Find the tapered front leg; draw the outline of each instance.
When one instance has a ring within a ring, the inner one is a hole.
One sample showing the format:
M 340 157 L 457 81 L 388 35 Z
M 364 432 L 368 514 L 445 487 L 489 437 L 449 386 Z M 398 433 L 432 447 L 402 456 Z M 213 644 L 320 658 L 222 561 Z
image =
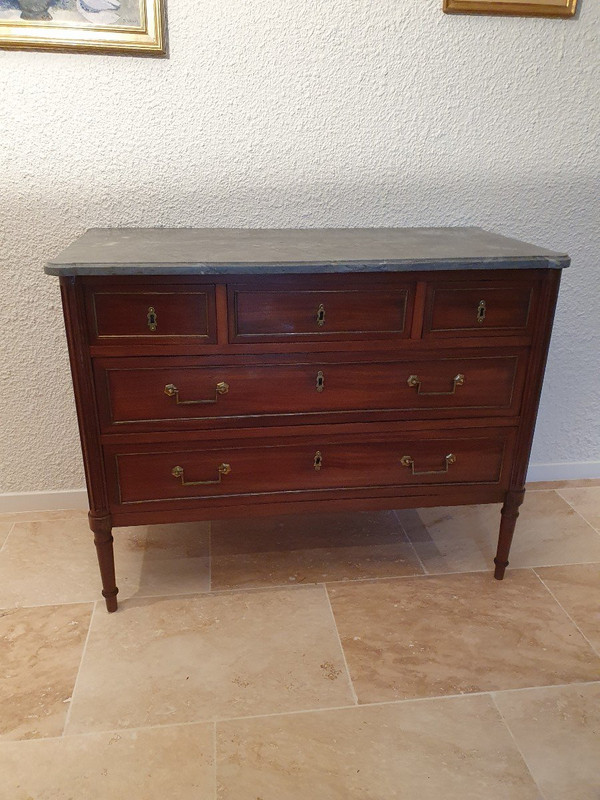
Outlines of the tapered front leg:
M 116 585 L 111 517 L 110 516 L 96 517 L 89 513 L 89 525 L 94 534 L 94 542 L 96 547 L 103 588 L 101 593 L 105 599 L 107 611 L 112 613 L 118 609 L 117 598 L 118 589 Z
M 519 510 L 524 498 L 525 490 L 509 490 L 506 495 L 504 504 L 501 511 L 501 520 L 496 558 L 494 558 L 495 568 L 494 577 L 498 580 L 502 580 L 505 574 L 505 570 L 509 563 L 508 558 L 516 523 L 519 514 Z

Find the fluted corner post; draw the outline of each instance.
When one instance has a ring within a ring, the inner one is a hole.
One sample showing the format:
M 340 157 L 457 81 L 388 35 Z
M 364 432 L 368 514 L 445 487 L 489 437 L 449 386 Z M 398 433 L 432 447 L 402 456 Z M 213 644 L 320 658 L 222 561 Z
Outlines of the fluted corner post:
M 89 513 L 89 525 L 94 534 L 94 539 L 103 587 L 102 594 L 105 599 L 107 611 L 112 612 L 116 611 L 118 606 L 117 601 L 118 589 L 116 585 L 113 545 L 112 526 L 110 516 L 95 516 Z
M 494 558 L 495 568 L 494 577 L 498 580 L 502 580 L 504 576 L 506 568 L 509 563 L 508 558 L 516 523 L 519 514 L 519 510 L 524 498 L 525 493 L 524 489 L 520 490 L 509 490 L 506 494 L 504 504 L 501 511 L 501 520 L 496 558 Z

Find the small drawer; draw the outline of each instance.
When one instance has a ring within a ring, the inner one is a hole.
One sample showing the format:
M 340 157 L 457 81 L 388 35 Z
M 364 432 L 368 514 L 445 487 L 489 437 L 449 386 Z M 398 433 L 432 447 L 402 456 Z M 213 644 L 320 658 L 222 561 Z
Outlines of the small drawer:
M 86 304 L 90 337 L 92 342 L 113 343 L 175 343 L 179 341 L 191 343 L 216 343 L 215 287 L 211 285 L 129 285 L 88 287 Z
M 443 283 L 431 285 L 428 290 L 425 311 L 423 336 L 436 338 L 502 335 L 523 335 L 529 332 L 532 324 L 533 314 L 534 287 L 530 284 L 498 282 L 482 282 L 478 287 L 468 283 Z
M 294 500 L 304 493 L 350 492 L 355 490 L 452 484 L 499 484 L 509 449 L 510 429 L 494 430 L 475 429 L 455 432 L 366 434 L 343 437 L 324 435 L 286 441 L 278 439 L 272 444 L 248 440 L 247 444 L 238 440 L 164 445 L 139 445 L 128 452 L 116 446 L 107 447 L 107 463 L 109 479 L 113 486 L 113 506 L 137 504 L 176 506 L 204 498 L 251 498 L 255 500 L 269 496 L 281 500 Z
M 337 289 L 331 281 L 314 282 L 308 276 L 303 282 L 271 281 L 263 285 L 235 284 L 229 286 L 230 341 L 235 343 L 246 342 L 339 340 L 344 341 L 365 339 L 404 338 L 409 336 L 412 311 L 412 293 L 410 285 L 393 280 L 386 284 L 375 281 L 356 280 L 365 276 L 355 276 L 353 280 L 348 279 Z
M 155 430 L 192 427 L 204 420 L 213 424 L 217 420 L 246 420 L 249 425 L 269 418 L 309 415 L 309 421 L 319 421 L 325 416 L 334 417 L 334 421 L 346 421 L 349 415 L 372 415 L 379 412 L 410 413 L 412 417 L 421 416 L 474 416 L 518 414 L 526 365 L 526 351 L 515 349 L 513 354 L 491 357 L 425 359 L 398 362 L 382 360 L 341 361 L 328 355 L 308 361 L 271 363 L 257 356 L 255 363 L 199 364 L 197 358 L 107 358 L 94 361 L 102 430 Z

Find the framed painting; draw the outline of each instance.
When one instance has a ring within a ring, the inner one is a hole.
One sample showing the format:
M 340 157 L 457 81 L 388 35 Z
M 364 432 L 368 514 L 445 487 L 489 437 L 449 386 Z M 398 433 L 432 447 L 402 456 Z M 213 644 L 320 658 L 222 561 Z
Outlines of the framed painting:
M 165 55 L 165 32 L 163 0 L 0 0 L 0 48 L 94 51 Z
M 444 12 L 451 13 L 494 14 L 520 16 L 553 17 L 571 17 L 576 13 L 577 0 L 444 0 L 443 7 Z

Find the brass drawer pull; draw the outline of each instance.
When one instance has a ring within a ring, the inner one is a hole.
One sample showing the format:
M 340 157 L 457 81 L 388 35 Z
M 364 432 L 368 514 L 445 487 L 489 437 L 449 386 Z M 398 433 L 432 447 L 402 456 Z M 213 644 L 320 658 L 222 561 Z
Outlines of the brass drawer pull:
M 172 470 L 172 475 L 176 478 L 181 479 L 181 485 L 186 486 L 205 485 L 220 484 L 222 480 L 223 475 L 228 475 L 231 471 L 230 465 L 222 462 L 218 467 L 218 479 L 214 480 L 196 481 L 184 481 L 184 469 L 180 466 L 175 466 Z
M 314 458 L 314 462 L 313 463 L 315 471 L 320 471 L 323 461 L 321 451 L 316 451 Z
M 480 325 L 484 322 L 486 315 L 486 311 L 487 309 L 485 300 L 480 300 L 477 310 L 477 321 Z
M 323 392 L 325 387 L 324 386 L 324 375 L 322 371 L 318 371 L 317 375 L 316 384 L 316 391 L 319 392 Z
M 182 401 L 179 397 L 179 389 L 173 384 L 167 384 L 164 389 L 164 393 L 170 397 L 176 397 L 176 404 L 180 405 L 197 404 L 215 404 L 218 400 L 218 395 L 222 395 L 227 393 L 229 389 L 229 385 L 223 381 L 216 384 L 215 391 L 215 399 L 191 400 Z
M 451 390 L 446 392 L 421 392 L 421 381 L 417 375 L 410 375 L 407 381 L 409 387 L 417 387 L 417 394 L 423 396 L 441 396 L 454 395 L 458 386 L 464 386 L 465 376 L 459 373 L 453 379 L 453 386 Z
M 325 323 L 325 308 L 323 304 L 320 304 L 318 308 L 316 317 L 317 321 L 318 326 L 323 326 Z
M 413 475 L 421 475 L 440 474 L 447 473 L 450 465 L 455 463 L 457 459 L 454 454 L 451 453 L 445 456 L 445 465 L 443 469 L 437 470 L 416 471 L 413 458 L 407 454 L 400 459 L 402 465 L 411 468 Z
M 147 317 L 147 321 L 148 327 L 152 332 L 156 331 L 157 327 L 157 315 L 154 307 L 150 306 L 148 309 Z

